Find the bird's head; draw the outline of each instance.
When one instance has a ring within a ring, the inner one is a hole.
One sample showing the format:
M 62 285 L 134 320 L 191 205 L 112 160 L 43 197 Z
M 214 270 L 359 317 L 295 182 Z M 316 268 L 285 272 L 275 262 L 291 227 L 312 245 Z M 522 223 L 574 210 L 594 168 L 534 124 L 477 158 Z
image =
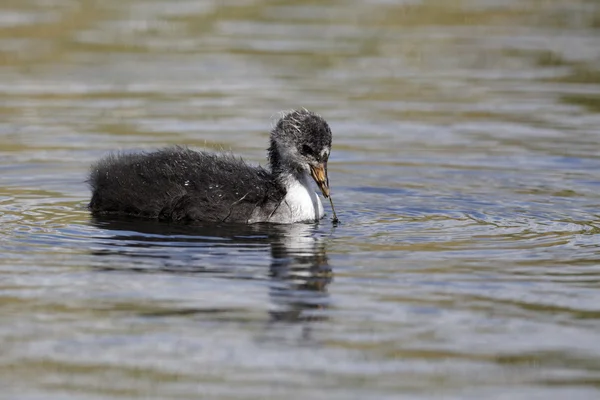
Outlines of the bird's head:
M 330 196 L 327 168 L 327 163 L 331 150 L 332 134 L 328 124 L 322 117 L 310 111 L 304 110 L 296 110 L 286 113 L 277 123 L 271 133 L 271 146 L 269 150 L 269 156 L 272 166 L 278 168 L 281 172 L 288 171 L 309 172 L 326 198 Z

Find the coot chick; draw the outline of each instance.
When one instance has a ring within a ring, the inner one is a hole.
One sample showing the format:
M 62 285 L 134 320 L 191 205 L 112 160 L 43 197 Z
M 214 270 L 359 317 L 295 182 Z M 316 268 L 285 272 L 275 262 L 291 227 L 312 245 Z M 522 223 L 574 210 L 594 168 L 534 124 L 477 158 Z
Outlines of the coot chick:
M 327 163 L 331 148 L 332 132 L 323 117 L 304 109 L 289 112 L 281 118 L 271 132 L 268 152 L 269 170 L 248 165 L 242 160 L 231 155 L 192 151 L 186 148 L 174 147 L 150 153 L 126 154 L 112 154 L 93 165 L 88 182 L 93 190 L 89 208 L 93 214 L 113 214 L 134 216 L 172 222 L 191 223 L 196 221 L 217 222 L 256 223 L 260 222 L 287 223 L 316 221 L 324 217 L 324 209 L 318 196 L 310 187 L 309 175 L 314 179 L 325 198 L 329 198 L 332 206 L 327 171 Z M 337 218 L 333 209 L 335 223 Z

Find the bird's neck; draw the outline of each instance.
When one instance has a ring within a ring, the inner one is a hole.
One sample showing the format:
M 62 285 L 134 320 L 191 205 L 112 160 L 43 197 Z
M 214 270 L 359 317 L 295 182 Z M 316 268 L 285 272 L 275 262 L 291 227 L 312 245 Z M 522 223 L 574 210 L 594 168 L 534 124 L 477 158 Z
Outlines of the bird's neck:
M 278 207 L 276 212 L 270 217 L 269 221 L 276 222 L 287 223 L 305 221 L 315 221 L 323 217 L 324 213 L 323 207 L 321 202 L 314 190 L 310 186 L 310 175 L 306 170 L 282 156 L 275 142 L 272 139 L 270 145 L 268 152 L 269 164 L 274 178 L 277 182 L 285 191 L 285 197 L 283 203 L 286 207 Z
M 308 173 L 298 166 L 286 161 L 282 156 L 274 140 L 271 139 L 268 151 L 268 158 L 271 171 L 277 182 L 284 186 L 288 186 L 290 181 L 294 180 L 297 181 L 303 181 Z

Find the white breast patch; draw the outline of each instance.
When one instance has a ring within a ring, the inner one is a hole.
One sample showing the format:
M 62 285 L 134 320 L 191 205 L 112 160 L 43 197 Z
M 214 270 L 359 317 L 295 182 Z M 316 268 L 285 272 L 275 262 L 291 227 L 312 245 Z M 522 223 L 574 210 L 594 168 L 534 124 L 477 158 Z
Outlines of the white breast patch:
M 310 186 L 309 176 L 306 173 L 301 180 L 291 177 L 287 180 L 286 185 L 287 192 L 286 196 L 274 214 L 270 219 L 269 222 L 288 223 L 314 221 L 321 219 L 324 215 L 324 208 L 318 195 Z

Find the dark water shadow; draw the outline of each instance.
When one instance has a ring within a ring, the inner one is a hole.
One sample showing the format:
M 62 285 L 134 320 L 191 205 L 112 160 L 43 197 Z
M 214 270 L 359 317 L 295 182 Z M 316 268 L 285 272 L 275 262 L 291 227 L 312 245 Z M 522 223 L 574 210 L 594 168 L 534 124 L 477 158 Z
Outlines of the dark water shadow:
M 327 239 L 318 235 L 316 224 L 277 225 L 267 224 L 241 225 L 237 224 L 177 225 L 160 223 L 129 218 L 93 217 L 91 223 L 105 234 L 98 241 L 92 254 L 103 258 L 103 262 L 95 265 L 93 269 L 104 272 L 120 272 L 184 274 L 199 277 L 208 273 L 212 277 L 235 280 L 244 279 L 267 280 L 271 304 L 269 313 L 271 322 L 296 322 L 326 319 L 326 310 L 330 302 L 327 287 L 334 277 L 326 252 Z M 160 316 L 215 314 L 224 310 L 198 309 L 182 309 L 160 310 Z

